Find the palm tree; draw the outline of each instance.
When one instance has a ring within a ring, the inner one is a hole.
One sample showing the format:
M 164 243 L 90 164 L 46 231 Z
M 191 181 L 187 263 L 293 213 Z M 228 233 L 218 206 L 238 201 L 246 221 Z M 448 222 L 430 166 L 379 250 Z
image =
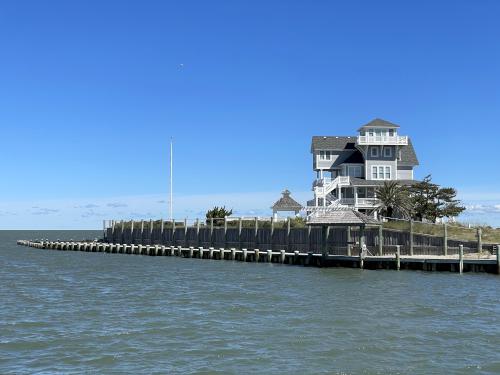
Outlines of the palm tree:
M 404 217 L 409 217 L 412 210 L 408 192 L 406 188 L 400 185 L 395 181 L 385 181 L 383 185 L 376 190 L 377 197 L 380 203 L 379 210 L 388 217 L 392 217 L 396 214 L 401 215 Z

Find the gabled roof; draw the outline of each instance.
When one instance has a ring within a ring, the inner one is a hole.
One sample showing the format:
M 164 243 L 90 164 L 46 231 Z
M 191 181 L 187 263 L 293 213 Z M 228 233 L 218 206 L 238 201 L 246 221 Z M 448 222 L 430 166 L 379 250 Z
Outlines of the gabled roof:
M 368 225 L 366 224 L 380 225 L 379 222 L 364 214 L 351 209 L 337 209 L 326 212 L 310 217 L 307 222 L 307 225 L 341 225 L 345 226 L 350 225 Z
M 358 132 L 365 128 L 371 127 L 382 128 L 399 128 L 400 126 L 398 125 L 382 119 L 376 118 L 358 129 Z
M 301 204 L 294 200 L 290 195 L 290 191 L 286 189 L 282 193 L 282 197 L 277 201 L 274 204 L 271 208 L 274 210 L 285 211 L 293 211 L 300 210 L 303 208 Z

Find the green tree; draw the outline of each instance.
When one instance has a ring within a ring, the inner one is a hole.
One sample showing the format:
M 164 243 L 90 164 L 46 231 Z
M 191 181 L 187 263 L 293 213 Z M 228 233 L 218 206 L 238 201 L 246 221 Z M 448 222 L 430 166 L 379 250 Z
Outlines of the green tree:
M 457 192 L 455 188 L 446 187 L 444 188 L 440 188 L 438 192 L 437 201 L 438 210 L 437 211 L 436 218 L 441 218 L 446 217 L 448 218 L 457 216 L 465 210 L 465 208 L 460 200 L 456 199 Z
M 207 211 L 206 216 L 206 223 L 208 224 L 210 223 L 212 218 L 214 219 L 214 224 L 216 224 L 222 221 L 225 217 L 230 216 L 232 215 L 233 211 L 232 209 L 228 210 L 225 206 L 220 207 L 216 206 L 215 207 Z
M 411 204 L 408 190 L 403 186 L 394 181 L 385 181 L 383 185 L 376 190 L 376 194 L 380 204 L 379 209 L 384 216 L 391 217 L 395 215 L 406 217 L 410 217 L 411 213 Z
M 422 181 L 419 181 L 411 185 L 409 189 L 411 198 L 411 202 L 413 214 L 413 219 L 420 221 L 436 215 L 437 209 L 435 202 L 438 196 L 439 186 L 431 182 L 431 175 L 427 175 Z
M 413 208 L 413 218 L 420 221 L 427 220 L 434 222 L 439 218 L 448 217 L 455 217 L 465 210 L 460 200 L 456 199 L 457 192 L 454 188 L 446 187 L 442 187 L 432 182 L 430 174 L 421 181 L 414 183 L 410 188 L 411 203 Z

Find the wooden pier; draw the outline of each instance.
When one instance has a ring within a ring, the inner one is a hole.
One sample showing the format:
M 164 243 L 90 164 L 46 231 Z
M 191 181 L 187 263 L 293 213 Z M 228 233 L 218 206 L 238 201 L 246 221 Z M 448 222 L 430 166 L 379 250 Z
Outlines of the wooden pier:
M 418 255 L 408 256 L 400 255 L 399 248 L 394 256 L 390 255 L 380 256 L 356 256 L 321 254 L 296 251 L 292 252 L 254 249 L 236 249 L 191 247 L 156 245 L 143 245 L 96 242 L 28 240 L 19 240 L 16 244 L 41 249 L 49 249 L 63 251 L 74 251 L 153 256 L 174 256 L 188 258 L 240 261 L 246 262 L 277 263 L 292 265 L 323 267 L 343 267 L 369 269 L 416 270 L 430 271 L 465 272 L 483 272 L 500 274 L 500 257 L 497 244 L 495 256 L 484 256 L 468 254 L 464 256 L 463 247 L 457 256 L 434 256 Z

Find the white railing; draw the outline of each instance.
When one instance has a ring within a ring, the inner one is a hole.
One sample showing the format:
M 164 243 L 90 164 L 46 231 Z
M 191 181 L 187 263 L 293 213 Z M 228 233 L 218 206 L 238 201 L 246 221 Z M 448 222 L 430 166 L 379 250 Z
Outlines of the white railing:
M 325 178 L 317 180 L 317 184 L 314 189 L 316 195 L 321 198 L 325 197 L 329 193 L 338 187 L 347 186 L 350 184 L 350 176 L 339 176 L 332 180 L 330 178 L 330 182 L 326 182 Z M 322 182 L 321 186 L 319 184 Z
M 339 203 L 343 205 L 355 205 L 355 198 L 341 198 Z
M 408 145 L 408 136 L 368 136 L 358 136 L 357 141 L 358 145 Z
M 379 202 L 377 198 L 358 198 L 357 201 L 357 206 L 369 206 L 374 207 L 372 206 L 377 206 Z

